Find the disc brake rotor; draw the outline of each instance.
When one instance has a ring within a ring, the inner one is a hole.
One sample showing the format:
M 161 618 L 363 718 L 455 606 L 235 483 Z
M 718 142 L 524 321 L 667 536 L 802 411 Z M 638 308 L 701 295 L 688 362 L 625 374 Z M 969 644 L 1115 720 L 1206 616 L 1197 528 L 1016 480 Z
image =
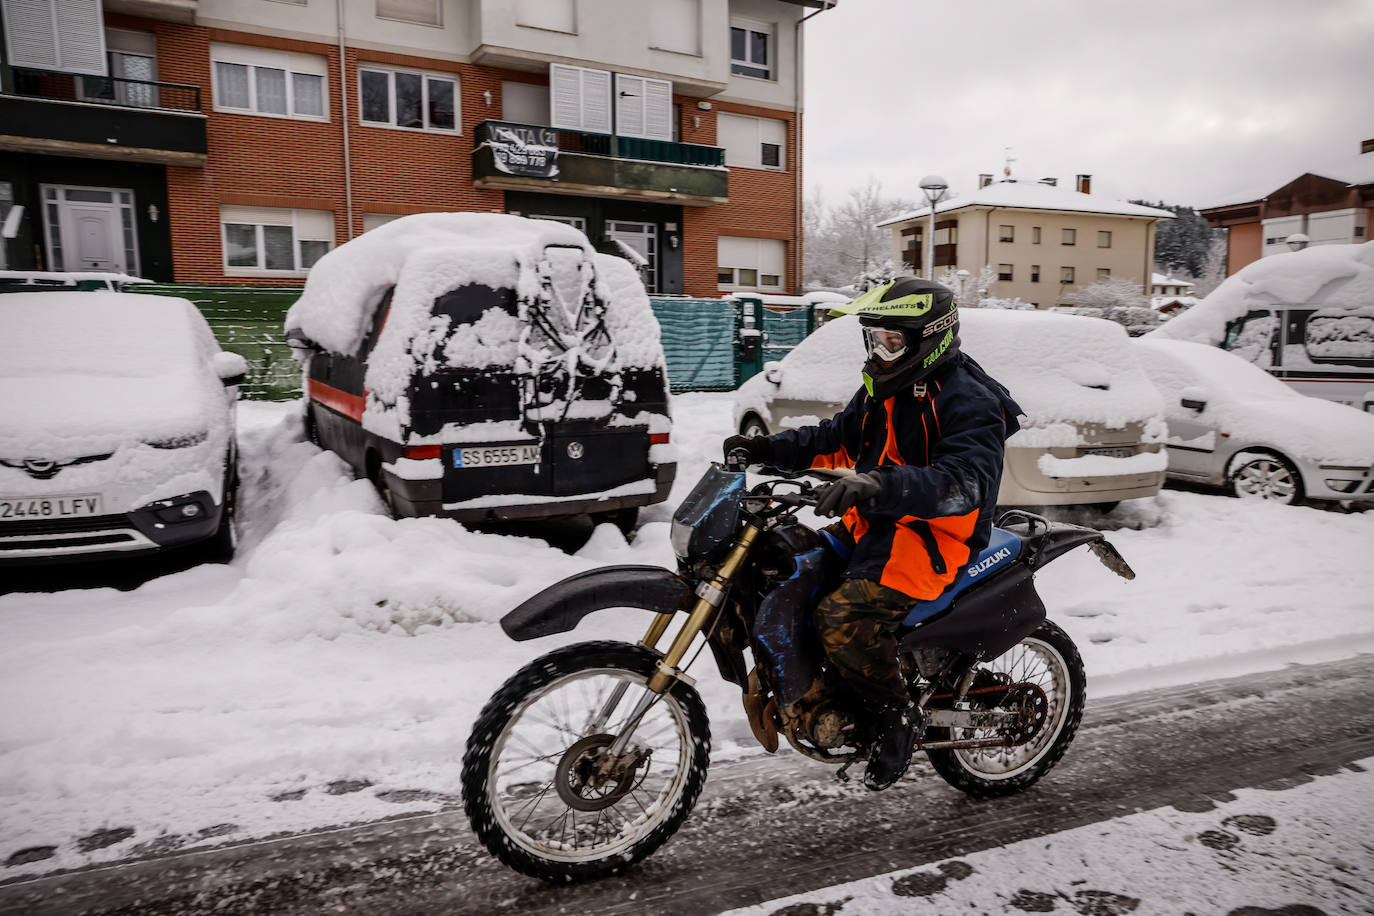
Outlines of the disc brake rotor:
M 599 811 L 614 805 L 635 787 L 642 766 L 648 759 L 648 752 L 629 752 L 606 768 L 605 750 L 615 741 L 615 735 L 597 734 L 581 739 L 568 748 L 560 760 L 555 773 L 555 788 L 560 799 L 571 808 L 585 812 Z
M 1024 745 L 1036 737 L 1047 721 L 1049 704 L 1047 694 L 1038 685 L 1022 683 L 1015 685 L 1008 690 L 1000 705 L 1008 709 L 1019 713 L 1017 724 L 1007 731 L 1012 746 Z

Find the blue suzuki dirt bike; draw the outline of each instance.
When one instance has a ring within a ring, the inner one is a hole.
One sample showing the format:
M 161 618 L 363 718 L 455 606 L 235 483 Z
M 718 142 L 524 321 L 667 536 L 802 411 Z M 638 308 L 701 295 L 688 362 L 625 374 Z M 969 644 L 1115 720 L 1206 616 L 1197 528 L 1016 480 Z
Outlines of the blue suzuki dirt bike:
M 655 615 L 640 643 L 586 642 L 555 650 L 524 666 L 491 697 L 475 724 L 463 759 L 462 784 L 467 816 L 478 837 L 503 863 L 527 875 L 563 883 L 616 875 L 655 851 L 682 825 L 699 796 L 708 769 L 710 738 L 706 711 L 683 661 L 701 635 L 722 677 L 740 686 L 752 731 L 766 751 L 777 751 L 780 734 L 801 754 L 845 769 L 866 758 L 875 737 L 873 712 L 829 673 L 810 617 L 818 599 L 840 584 L 844 563 L 834 540 L 797 520 L 797 508 L 815 505 L 822 488 L 798 479 L 770 479 L 749 488 L 742 460 L 711 466 L 673 516 L 672 543 L 679 562 L 676 572 L 653 566 L 613 566 L 572 576 L 534 596 L 502 618 L 502 629 L 516 641 L 572 631 L 589 613 L 610 608 L 638 608 Z M 1130 580 L 1135 574 L 1100 532 L 1013 510 L 1002 515 L 988 545 L 939 598 L 915 605 L 899 631 L 902 664 L 926 727 L 918 743 L 938 774 L 958 789 L 979 798 L 1009 795 L 1030 787 L 1063 756 L 1078 727 L 1084 706 L 1085 674 L 1071 638 L 1048 619 L 1032 577 L 1043 565 L 1086 543 L 1109 569 Z M 658 646 L 680 621 L 666 649 Z

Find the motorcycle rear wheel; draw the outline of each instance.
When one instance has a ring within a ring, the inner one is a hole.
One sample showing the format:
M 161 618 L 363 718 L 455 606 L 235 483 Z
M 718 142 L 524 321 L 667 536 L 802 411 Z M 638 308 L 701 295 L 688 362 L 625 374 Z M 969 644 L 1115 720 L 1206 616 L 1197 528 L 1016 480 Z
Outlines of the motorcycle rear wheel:
M 595 771 L 656 667 L 657 656 L 640 647 L 616 642 L 591 642 L 569 646 L 544 655 L 519 670 L 491 698 L 475 723 L 463 761 L 462 782 L 466 814 L 475 833 L 496 857 L 518 872 L 550 882 L 570 883 L 617 875 L 655 851 L 675 833 L 693 808 L 703 786 L 709 762 L 710 736 L 705 707 L 696 691 L 681 682 L 653 704 L 639 723 L 626 756 L 632 760 L 608 776 Z M 626 688 L 607 720 L 598 727 L 591 727 L 622 683 Z
M 1008 652 L 977 667 L 990 682 L 1008 683 L 1010 690 L 1002 696 L 1012 696 L 1018 687 L 1023 697 L 1035 697 L 1033 726 L 1012 747 L 928 750 L 927 755 L 936 772 L 954 787 L 975 798 L 1003 797 L 1023 791 L 1035 783 L 1062 758 L 1080 725 L 1085 699 L 1086 678 L 1080 654 L 1069 636 L 1055 624 L 1047 620 Z M 928 739 L 998 738 L 1002 732 L 991 729 L 929 729 Z

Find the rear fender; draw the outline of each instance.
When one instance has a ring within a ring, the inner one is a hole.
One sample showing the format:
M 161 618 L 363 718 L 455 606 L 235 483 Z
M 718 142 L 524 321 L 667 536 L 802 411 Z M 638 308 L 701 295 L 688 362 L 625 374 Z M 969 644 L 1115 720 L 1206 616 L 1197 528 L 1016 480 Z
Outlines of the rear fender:
M 1002 517 L 1000 526 L 1022 538 L 1023 546 L 1020 557 L 1033 572 L 1051 561 L 1079 546 L 1087 544 L 1101 563 L 1113 572 L 1128 580 L 1133 579 L 1136 575 L 1115 547 L 1108 542 L 1100 531 L 1071 524 L 1050 522 L 1043 518 L 1029 513 L 1013 510 Z
M 600 568 L 569 577 L 541 591 L 506 614 L 501 620 L 502 629 L 514 640 L 523 641 L 573 630 L 585 616 L 600 610 L 616 607 L 639 608 L 655 613 L 676 611 L 687 607 L 693 592 L 687 582 L 669 570 L 654 566 L 626 565 Z

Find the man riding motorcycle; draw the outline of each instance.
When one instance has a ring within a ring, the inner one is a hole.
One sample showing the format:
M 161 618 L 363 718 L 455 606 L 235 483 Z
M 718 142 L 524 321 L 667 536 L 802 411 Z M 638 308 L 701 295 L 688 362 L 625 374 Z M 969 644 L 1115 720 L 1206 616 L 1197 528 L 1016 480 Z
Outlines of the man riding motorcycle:
M 856 473 L 829 486 L 817 511 L 843 521 L 824 530 L 847 562 L 842 585 L 819 602 L 814 619 L 831 670 L 877 710 L 878 730 L 863 781 L 874 792 L 891 786 L 906 772 L 922 725 L 899 664 L 896 628 L 916 603 L 937 598 L 989 541 L 1007 439 L 1018 430 L 1021 410 L 1007 391 L 959 348 L 957 304 L 950 290 L 934 282 L 904 276 L 870 290 L 831 314 L 858 314 L 867 352 L 861 387 L 843 410 L 828 421 L 763 437 L 732 436 L 724 441 L 724 451 L 747 450 L 750 461 L 790 470 L 852 468 Z

